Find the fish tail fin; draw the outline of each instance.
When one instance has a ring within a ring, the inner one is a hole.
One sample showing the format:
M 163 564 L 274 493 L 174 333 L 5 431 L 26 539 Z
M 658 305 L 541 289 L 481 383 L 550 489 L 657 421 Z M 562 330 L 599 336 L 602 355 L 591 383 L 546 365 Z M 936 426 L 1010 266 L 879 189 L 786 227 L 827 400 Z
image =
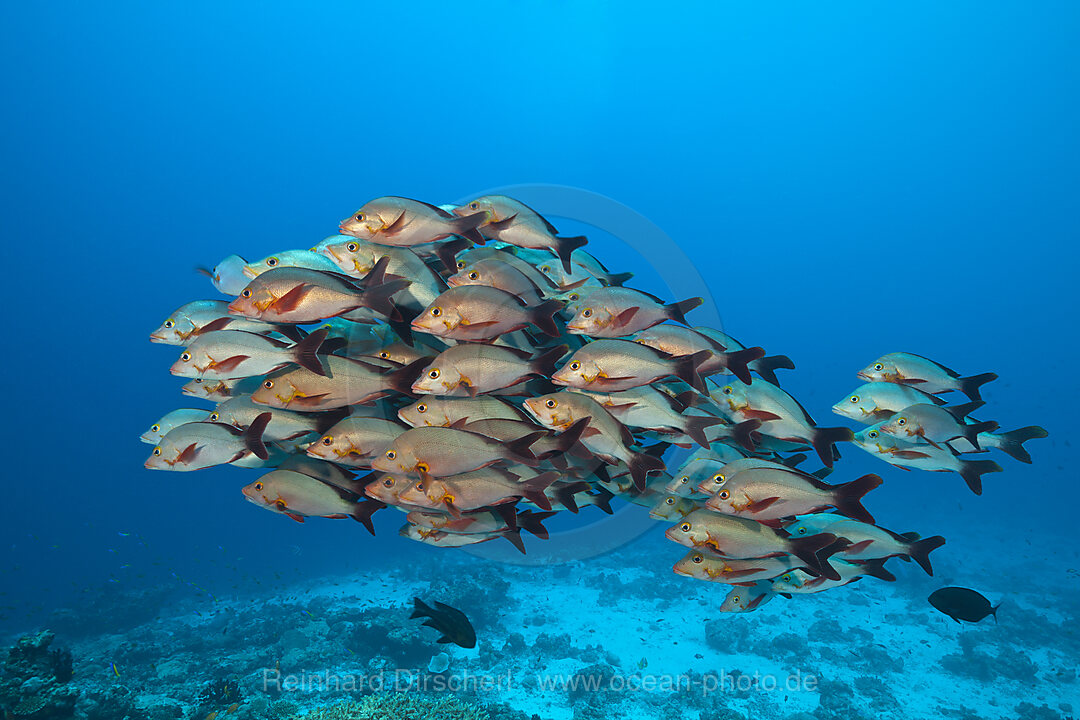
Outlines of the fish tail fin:
M 319 352 L 329 333 L 329 328 L 323 327 L 311 333 L 292 347 L 293 360 L 302 367 L 320 376 L 328 376 L 328 372 L 319 356 Z
M 338 408 L 323 412 L 316 413 L 314 419 L 314 432 L 322 436 L 332 427 L 342 420 L 349 416 L 350 412 L 348 408 Z
M 413 619 L 421 617 L 431 617 L 434 610 L 418 597 L 413 598 L 414 607 L 413 611 L 409 618 L 409 619 Z
M 560 488 L 555 493 L 558 500 L 568 511 L 575 514 L 580 510 L 575 497 L 578 493 L 588 491 L 589 485 L 583 481 L 572 483 Z
M 756 445 L 754 436 L 763 422 L 755 417 L 741 422 L 733 426 L 731 430 L 731 436 L 740 446 L 749 451 L 753 452 Z
M 723 419 L 712 416 L 686 416 L 686 420 L 683 430 L 687 435 L 702 447 L 706 449 L 710 449 L 710 442 L 704 432 L 705 429 L 725 422 Z
M 605 279 L 608 286 L 621 286 L 626 282 L 632 278 L 634 274 L 631 272 L 620 273 L 608 274 Z
M 990 614 L 995 618 L 995 625 L 998 621 L 996 614 L 997 610 L 1001 607 L 1002 603 L 999 604 L 991 607 Z
M 974 494 L 978 495 L 982 495 L 982 475 L 993 472 L 1000 472 L 1004 470 L 997 462 L 990 460 L 962 460 L 961 465 L 960 474 Z
M 699 297 L 696 297 L 665 305 L 663 309 L 667 317 L 676 322 L 689 326 L 685 319 L 685 313 L 700 306 L 703 302 L 703 298 Z
M 780 464 L 790 468 L 796 468 L 799 464 L 807 459 L 806 455 L 801 453 L 797 453 L 785 458 L 776 461 Z
M 1023 447 L 1023 443 L 1031 439 L 1044 438 L 1048 436 L 1048 432 L 1043 427 L 1034 425 L 1003 433 L 998 434 L 999 444 L 1000 449 L 1018 461 L 1031 464 L 1033 460 L 1027 450 Z
M 745 384 L 750 385 L 753 379 L 750 373 L 749 364 L 764 357 L 764 349 L 760 347 L 751 347 L 726 354 L 726 364 L 729 371 Z
M 436 254 L 446 269 L 452 273 L 457 271 L 456 262 L 456 255 L 466 249 L 473 246 L 474 241 L 482 245 L 485 241 L 481 236 L 479 239 L 471 237 L 461 237 L 445 241 L 440 244 L 437 249 Z
M 257 457 L 262 460 L 267 460 L 269 455 L 263 440 L 263 434 L 272 417 L 272 413 L 268 412 L 264 412 L 257 416 L 247 428 L 243 432 L 243 440 L 246 449 Z
M 835 448 L 835 443 L 852 441 L 854 437 L 852 430 L 846 427 L 833 427 L 823 428 L 819 427 L 815 429 L 812 445 L 824 465 L 831 468 L 833 464 Z
M 353 519 L 362 524 L 369 533 L 374 537 L 375 531 L 371 517 L 376 511 L 387 506 L 378 500 L 370 499 L 366 499 L 358 502 L 350 515 Z
M 644 491 L 647 484 L 647 475 L 652 472 L 663 471 L 666 467 L 664 463 L 661 459 L 646 452 L 633 454 L 628 464 L 630 474 L 638 491 Z
M 549 533 L 542 523 L 545 520 L 557 514 L 553 511 L 537 513 L 528 510 L 520 512 L 516 519 L 517 526 L 522 529 L 541 539 L 549 539 Z
M 764 356 L 756 361 L 753 368 L 759 375 L 763 379 L 770 383 L 779 387 L 779 382 L 774 370 L 779 369 L 787 369 L 792 370 L 796 368 L 793 362 L 787 355 L 776 355 L 772 356 Z
M 566 345 L 559 345 L 537 356 L 530 361 L 530 369 L 537 374 L 546 377 L 550 377 L 555 371 L 557 362 L 566 354 L 570 347 Z
M 971 400 L 978 401 L 982 401 L 980 390 L 981 386 L 998 378 L 997 374 L 992 372 L 988 372 L 960 379 L 960 391 L 967 395 Z
M 596 493 L 592 495 L 593 499 L 592 504 L 606 514 L 612 515 L 613 511 L 610 504 L 610 501 L 615 495 L 605 488 L 599 486 Z
M 525 546 L 522 538 L 520 529 L 515 528 L 502 533 L 499 535 L 509 542 L 522 554 L 527 554 Z
M 487 241 L 477 229 L 487 221 L 487 213 L 481 212 L 470 215 L 454 217 L 450 222 L 456 234 L 476 244 L 483 244 Z M 452 270 L 456 267 L 452 264 L 447 267 Z
M 577 444 L 589 423 L 590 418 L 586 417 L 578 420 L 565 430 L 556 436 L 555 440 L 558 452 L 567 452 Z
M 522 497 L 528 500 L 545 511 L 552 511 L 550 501 L 544 491 L 557 479 L 558 473 L 549 471 L 536 476 L 527 480 L 522 483 Z
M 529 321 L 547 335 L 553 337 L 559 337 L 560 333 L 553 317 L 564 308 L 563 304 L 557 300 L 549 300 L 529 308 Z
M 702 350 L 690 355 L 678 356 L 671 359 L 674 364 L 672 374 L 693 387 L 703 394 L 708 394 L 707 388 L 703 380 L 697 371 L 698 367 L 712 356 L 711 350 Z
M 406 279 L 395 279 L 385 281 L 379 284 L 367 287 L 363 293 L 363 301 L 366 306 L 385 317 L 396 321 L 401 319 L 400 309 L 392 301 L 393 295 L 405 289 L 411 285 L 411 281 Z
M 411 395 L 413 384 L 430 361 L 430 358 L 425 357 L 416 360 L 401 368 L 392 371 L 385 376 L 387 387 L 392 390 L 405 395 Z
M 964 419 L 985 405 L 985 402 L 981 400 L 977 400 L 969 402 L 950 406 L 943 408 L 948 412 L 959 422 L 963 422 Z
M 530 449 L 531 445 L 547 435 L 547 431 L 538 431 L 524 436 L 515 440 L 507 442 L 504 445 L 508 454 L 515 460 L 529 466 L 535 466 L 538 462 L 535 456 Z
M 574 236 L 570 237 L 555 237 L 555 250 L 562 263 L 563 268 L 566 273 L 572 272 L 571 263 L 571 255 L 574 250 L 587 244 L 587 238 L 584 236 Z
M 914 560 L 929 576 L 933 576 L 933 571 L 929 556 L 930 552 L 945 544 L 945 538 L 941 536 L 934 536 L 923 539 L 916 538 L 909 546 L 907 552 L 910 558 Z
M 804 563 L 808 569 L 819 575 L 834 580 L 840 580 L 839 574 L 828 562 L 828 557 L 836 551 L 828 552 L 838 539 L 835 535 L 828 533 L 820 533 L 815 535 L 789 539 L 790 552 Z
M 874 518 L 862 504 L 861 500 L 868 493 L 882 484 L 882 478 L 875 474 L 867 474 L 855 480 L 836 486 L 833 494 L 836 508 L 842 514 L 865 523 L 874 524 Z
M 888 582 L 893 582 L 897 579 L 889 570 L 884 567 L 885 559 L 870 559 L 861 562 L 862 570 L 862 574 Z
M 988 432 L 993 432 L 999 428 L 999 424 L 995 421 L 985 421 L 970 424 L 963 427 L 964 433 L 964 438 L 977 450 L 982 450 L 977 437 L 979 433 Z

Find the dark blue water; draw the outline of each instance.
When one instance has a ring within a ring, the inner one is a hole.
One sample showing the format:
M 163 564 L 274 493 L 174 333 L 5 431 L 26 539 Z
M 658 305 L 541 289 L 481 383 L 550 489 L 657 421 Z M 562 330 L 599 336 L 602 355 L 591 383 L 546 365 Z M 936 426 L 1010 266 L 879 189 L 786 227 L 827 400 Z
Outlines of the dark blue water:
M 797 361 L 785 384 L 826 425 L 830 405 L 859 383 L 853 373 L 884 352 L 909 349 L 967 373 L 998 372 L 985 413 L 1006 427 L 1045 425 L 1052 438 L 1032 444 L 1032 467 L 1005 460 L 979 499 L 955 476 L 895 471 L 852 448 L 845 451 L 845 472 L 882 472 L 887 484 L 873 498 L 879 519 L 951 538 L 939 561 L 959 566 L 987 532 L 1051 540 L 1077 501 L 1071 447 L 1076 382 L 1077 140 L 1080 11 L 1075 4 L 982 2 L 757 6 L 538 3 L 398 6 L 111 2 L 100 4 L 6 4 L 0 11 L 0 147 L 3 196 L 6 433 L 1 571 L 7 630 L 24 629 L 101 588 L 183 580 L 221 595 L 302 576 L 404 562 L 432 551 L 396 537 L 397 518 L 381 518 L 376 540 L 346 521 L 297 524 L 244 503 L 238 489 L 251 475 L 227 468 L 182 475 L 145 472 L 139 434 L 165 411 L 190 404 L 167 371 L 174 349 L 149 345 L 146 335 L 180 303 L 215 293 L 194 269 L 235 252 L 249 258 L 313 245 L 367 199 L 395 193 L 444 204 L 505 183 L 556 183 L 601 193 L 641 212 L 679 244 L 708 283 L 728 333 Z M 607 264 L 650 279 L 648 261 L 611 246 Z M 1018 542 L 1007 564 L 1023 563 L 1031 548 Z M 646 288 L 673 298 L 680 289 Z

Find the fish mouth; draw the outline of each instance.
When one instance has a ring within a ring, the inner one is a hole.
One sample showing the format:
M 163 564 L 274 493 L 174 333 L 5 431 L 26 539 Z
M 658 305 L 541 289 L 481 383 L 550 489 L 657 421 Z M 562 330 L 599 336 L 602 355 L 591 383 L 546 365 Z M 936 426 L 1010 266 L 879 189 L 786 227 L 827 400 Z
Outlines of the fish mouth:
M 868 381 L 872 381 L 870 374 L 862 370 L 857 373 L 857 377 L 864 380 Z
M 160 335 L 156 332 L 149 335 L 150 342 L 155 343 L 167 343 L 167 337 Z

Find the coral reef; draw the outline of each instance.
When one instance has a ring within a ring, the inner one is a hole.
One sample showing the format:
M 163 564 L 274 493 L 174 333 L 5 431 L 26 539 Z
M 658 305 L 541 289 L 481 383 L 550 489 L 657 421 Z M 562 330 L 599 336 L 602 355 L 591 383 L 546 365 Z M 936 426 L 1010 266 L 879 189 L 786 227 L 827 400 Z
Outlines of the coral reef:
M 73 717 L 78 694 L 76 689 L 70 685 L 73 675 L 71 652 L 65 649 L 49 649 L 56 636 L 50 631 L 44 630 L 35 634 L 23 636 L 9 651 L 0 681 L 0 709 L 8 716 L 33 720 L 57 720 Z
M 368 696 L 357 702 L 345 702 L 311 711 L 295 716 L 296 720 L 491 720 L 489 714 L 481 707 L 464 703 L 453 697 L 440 698 L 406 693 L 381 693 Z

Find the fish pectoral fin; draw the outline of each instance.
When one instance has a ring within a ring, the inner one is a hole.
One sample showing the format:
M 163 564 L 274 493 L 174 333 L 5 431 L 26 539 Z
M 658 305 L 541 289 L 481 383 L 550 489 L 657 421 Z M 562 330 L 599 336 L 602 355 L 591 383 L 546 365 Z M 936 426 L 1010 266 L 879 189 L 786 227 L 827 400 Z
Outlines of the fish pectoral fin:
M 782 419 L 780 415 L 762 410 L 757 410 L 749 408 L 745 408 L 740 411 L 743 416 L 748 419 L 756 419 L 763 422 L 773 420 L 777 420 Z
M 286 294 L 274 300 L 267 309 L 271 309 L 278 314 L 282 314 L 295 311 L 305 297 L 310 293 L 314 286 L 305 283 L 301 283 L 287 292 Z
M 873 542 L 872 538 L 852 544 L 842 551 L 846 554 L 857 554 L 868 548 Z
M 608 412 L 613 414 L 626 412 L 636 406 L 637 403 L 625 403 L 621 404 L 617 404 L 607 405 L 603 406 L 608 410 Z
M 773 505 L 773 504 L 782 498 L 775 496 L 751 502 L 746 505 L 746 508 L 752 512 L 759 512 L 764 510 Z
M 480 328 L 494 325 L 498 324 L 497 321 L 491 321 L 471 322 L 463 318 L 460 322 L 460 326 L 466 326 L 472 328 Z
M 406 211 L 402 211 L 400 215 L 389 225 L 385 226 L 380 232 L 384 235 L 394 235 L 403 230 L 406 223 L 405 222 Z
M 728 578 L 736 578 L 754 574 L 756 573 L 763 572 L 766 568 L 746 568 L 748 569 L 737 570 L 726 572 L 723 575 Z
M 178 456 L 176 461 L 177 463 L 188 464 L 194 461 L 201 449 L 196 443 L 192 443 L 183 450 Z
M 244 355 L 235 355 L 220 361 L 211 361 L 206 369 L 218 371 L 230 371 L 236 368 L 242 362 L 250 358 L 250 356 Z
M 613 319 L 612 325 L 618 327 L 625 326 L 630 323 L 633 318 L 638 312 L 639 308 L 635 306 L 622 311 Z
M 902 459 L 923 459 L 930 458 L 931 455 L 919 451 L 909 450 L 897 450 L 891 454 Z
M 589 425 L 584 428 L 581 435 L 582 438 L 587 438 L 596 436 L 601 434 L 601 431 Z
M 310 395 L 294 395 L 289 402 L 290 405 L 305 406 L 311 406 L 319 404 L 323 398 L 327 397 L 328 393 L 320 393 L 322 394 Z
M 289 512 L 283 512 L 283 514 L 289 517 L 295 521 L 300 523 L 304 523 L 304 517 L 295 513 Z

